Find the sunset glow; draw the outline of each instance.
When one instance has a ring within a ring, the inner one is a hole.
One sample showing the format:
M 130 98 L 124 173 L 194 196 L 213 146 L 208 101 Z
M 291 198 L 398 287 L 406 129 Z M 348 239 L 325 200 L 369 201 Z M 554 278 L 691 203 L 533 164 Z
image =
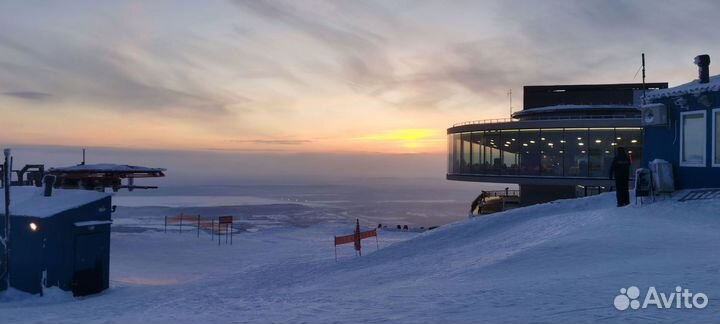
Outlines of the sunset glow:
M 197 150 L 316 152 L 439 153 L 445 151 L 444 130 L 455 122 L 508 117 L 511 109 L 520 110 L 523 84 L 632 82 L 642 48 L 652 66 L 650 79 L 675 82 L 692 77 L 692 69 L 681 69 L 675 64 L 698 52 L 695 47 L 673 43 L 674 52 L 666 51 L 668 44 L 650 36 L 620 32 L 629 46 L 611 47 L 597 45 L 617 38 L 618 32 L 596 28 L 608 22 L 578 17 L 594 11 L 570 2 L 559 2 L 516 13 L 505 1 L 459 2 L 450 13 L 439 3 L 427 2 L 406 6 L 399 2 L 313 2 L 305 7 L 291 1 L 211 1 L 206 4 L 163 2 L 49 3 L 42 12 L 21 2 L 0 4 L 0 49 L 0 113 L 5 115 L 0 143 L 9 146 L 30 144 Z M 564 15 L 553 25 L 529 20 L 541 12 Z M 702 36 L 700 31 L 677 40 L 685 43 Z M 622 12 L 630 12 L 643 6 L 626 4 Z M 513 109 L 509 106 L 508 89 L 514 89 Z M 631 24 L 632 18 L 613 25 Z M 592 74 L 577 73 L 592 67 Z M 582 53 L 593 52 L 597 61 Z M 707 9 L 698 4 L 697 13 Z M 608 10 L 598 3 L 597 10 Z

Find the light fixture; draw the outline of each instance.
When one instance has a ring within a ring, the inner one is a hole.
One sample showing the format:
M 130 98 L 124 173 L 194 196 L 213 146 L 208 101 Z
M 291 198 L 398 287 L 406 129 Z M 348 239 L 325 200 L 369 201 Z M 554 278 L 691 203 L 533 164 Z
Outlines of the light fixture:
M 525 147 L 526 147 L 529 145 L 526 143 L 521 144 Z
M 528 141 L 533 144 L 536 142 L 533 140 Z
M 560 140 L 560 143 L 566 143 L 566 141 L 564 140 Z
M 639 142 L 635 139 L 631 140 L 631 143 L 635 143 Z
M 580 146 L 584 146 L 584 143 L 581 142 L 577 144 Z
M 620 137 L 615 138 L 618 140 L 619 140 L 623 139 Z
M 514 138 L 510 139 L 513 141 L 516 141 L 516 139 Z
M 598 139 L 597 140 L 596 138 L 595 143 L 602 143 L 602 140 Z
M 577 139 L 578 141 L 582 140 L 582 137 L 578 137 Z
M 617 144 L 618 143 L 613 143 L 615 142 L 611 143 L 611 146 L 616 146 Z
M 545 137 L 541 137 L 541 140 L 544 141 L 547 139 Z
M 554 144 L 551 142 L 547 144 L 549 145 L 547 146 L 551 146 L 551 148 Z
M 31 222 L 29 225 L 30 230 L 34 232 L 37 231 L 38 227 L 34 222 Z
M 631 150 L 629 150 L 628 153 L 631 154 L 634 152 Z

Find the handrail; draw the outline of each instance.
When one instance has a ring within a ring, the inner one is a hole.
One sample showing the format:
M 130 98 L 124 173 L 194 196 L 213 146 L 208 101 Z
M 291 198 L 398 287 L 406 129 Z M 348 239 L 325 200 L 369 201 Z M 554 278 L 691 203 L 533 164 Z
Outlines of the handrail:
M 489 119 L 479 120 L 467 121 L 454 124 L 453 127 L 476 124 L 485 124 L 504 123 L 509 122 L 518 121 L 518 119 L 512 118 L 501 118 L 499 119 Z
M 521 119 L 513 118 L 490 119 L 480 120 L 475 120 L 462 122 L 454 124 L 452 127 L 455 127 L 468 125 L 485 124 L 505 123 L 531 120 L 535 121 L 540 120 L 575 120 L 598 119 L 623 119 L 621 120 L 630 119 L 635 119 L 639 120 L 641 116 L 629 116 L 607 115 L 588 115 L 586 116 L 567 116 L 545 117 L 525 117 Z

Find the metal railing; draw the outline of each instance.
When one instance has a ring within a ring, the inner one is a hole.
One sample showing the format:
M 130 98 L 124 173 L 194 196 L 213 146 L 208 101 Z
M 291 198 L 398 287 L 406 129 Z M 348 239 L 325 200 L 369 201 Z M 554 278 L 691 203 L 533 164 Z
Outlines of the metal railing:
M 514 118 L 489 119 L 468 121 L 457 123 L 451 127 L 455 127 L 469 125 L 489 124 L 504 123 L 533 120 L 533 121 L 544 120 L 582 120 L 603 119 L 622 120 L 635 119 L 640 120 L 640 116 L 633 116 L 611 115 L 587 115 L 585 116 L 565 116 L 543 117 L 523 117 L 522 119 Z
M 506 189 L 504 190 L 499 190 L 485 191 L 487 195 L 486 197 L 509 197 L 513 196 L 518 197 L 520 196 L 520 190 L 516 189 Z

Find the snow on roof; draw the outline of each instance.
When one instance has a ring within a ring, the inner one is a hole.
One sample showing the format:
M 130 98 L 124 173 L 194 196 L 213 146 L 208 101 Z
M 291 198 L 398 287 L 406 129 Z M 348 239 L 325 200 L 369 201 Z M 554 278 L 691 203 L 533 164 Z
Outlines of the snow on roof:
M 137 166 L 128 165 L 108 164 L 94 164 L 90 165 L 79 165 L 67 167 L 52 168 L 48 171 L 53 172 L 161 172 L 166 170 L 162 168 L 152 168 Z
M 614 110 L 622 110 L 635 109 L 636 107 L 632 105 L 615 105 L 611 104 L 601 105 L 588 105 L 566 104 L 562 104 L 560 105 L 547 106 L 543 107 L 529 108 L 513 113 L 513 116 L 520 116 L 528 114 L 542 113 L 565 112 L 591 111 Z
M 685 84 L 670 88 L 657 90 L 650 92 L 646 95 L 646 99 L 657 99 L 665 97 L 685 95 L 688 94 L 698 95 L 702 93 L 713 91 L 720 91 L 720 75 L 711 76 L 708 83 L 700 83 L 697 79 Z
M 17 187 L 11 187 L 10 205 L 10 215 L 39 217 L 42 218 L 49 217 L 69 209 L 75 208 L 101 199 L 110 196 L 110 194 L 101 192 L 82 190 L 73 190 L 53 189 L 52 197 L 45 197 L 43 188 L 28 186 L 21 186 Z M 0 211 L 0 215 L 4 215 L 4 206 L 5 202 L 4 195 L 0 195 Z

